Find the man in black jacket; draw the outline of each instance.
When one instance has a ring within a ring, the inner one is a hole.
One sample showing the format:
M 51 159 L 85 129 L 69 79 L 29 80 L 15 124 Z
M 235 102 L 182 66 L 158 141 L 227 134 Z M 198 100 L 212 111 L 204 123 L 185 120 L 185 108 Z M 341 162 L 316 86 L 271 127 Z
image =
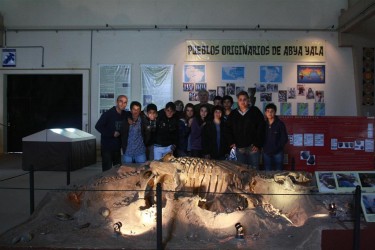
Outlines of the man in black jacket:
M 248 93 L 246 91 L 242 91 L 237 94 L 238 104 L 238 108 L 231 112 L 226 123 L 226 131 L 225 136 L 231 148 L 235 148 L 236 150 L 237 161 L 251 166 L 252 168 L 259 169 L 259 163 L 260 151 L 264 141 L 265 130 L 265 121 L 262 112 L 255 106 L 250 106 L 250 101 Z
M 102 114 L 95 126 L 96 130 L 101 133 L 101 145 L 102 167 L 103 171 L 109 170 L 114 165 L 121 165 L 121 142 L 120 137 L 121 123 L 127 116 L 125 109 L 127 105 L 128 99 L 125 95 L 119 95 L 117 98 L 116 106 L 114 106 L 110 109 Z
M 160 110 L 158 116 L 156 123 L 156 132 L 154 148 L 154 160 L 158 160 L 162 158 L 166 154 L 174 151 L 178 142 L 178 119 L 175 115 L 176 109 L 176 105 L 172 102 L 168 102 L 163 110 Z

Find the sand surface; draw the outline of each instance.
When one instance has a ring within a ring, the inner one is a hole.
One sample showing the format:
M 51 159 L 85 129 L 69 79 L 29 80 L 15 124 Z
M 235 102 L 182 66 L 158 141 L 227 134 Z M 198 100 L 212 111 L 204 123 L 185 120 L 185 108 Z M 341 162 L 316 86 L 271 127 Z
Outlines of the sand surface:
M 212 178 L 214 170 L 210 172 L 210 187 L 202 187 L 205 180 L 200 174 L 186 171 L 180 163 L 154 162 L 140 166 L 124 166 L 114 168 L 83 183 L 72 184 L 62 190 L 48 193 L 28 221 L 0 235 L 0 246 L 25 247 L 81 248 L 112 249 L 156 249 L 156 221 L 155 184 L 159 182 L 163 183 L 162 217 L 163 225 L 163 247 L 167 249 L 321 249 L 321 230 L 326 229 L 347 229 L 351 227 L 351 196 L 339 196 L 318 194 L 313 178 L 307 172 L 302 175 L 311 179 L 300 182 L 288 172 L 276 173 L 252 172 L 249 180 L 242 186 L 235 181 L 242 176 L 232 175 L 226 169 L 223 173 L 216 169 L 216 179 Z M 328 205 L 331 201 L 337 203 L 337 212 L 335 217 L 329 216 Z M 235 227 L 235 223 L 241 223 L 243 230 L 243 239 L 236 238 L 237 231 Z M 211 189 L 215 183 L 215 192 L 204 192 Z M 176 165 L 181 170 L 173 172 Z M 159 176 L 152 177 L 157 171 Z M 236 172 L 240 168 L 235 166 Z M 217 186 L 221 187 L 220 193 Z

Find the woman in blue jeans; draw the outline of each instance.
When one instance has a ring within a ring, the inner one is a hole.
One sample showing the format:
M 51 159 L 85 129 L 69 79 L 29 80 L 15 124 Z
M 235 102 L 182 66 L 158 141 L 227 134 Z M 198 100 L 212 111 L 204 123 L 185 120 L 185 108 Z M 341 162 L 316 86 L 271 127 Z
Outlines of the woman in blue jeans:
M 266 171 L 277 170 L 282 170 L 283 168 L 284 151 L 284 147 L 288 141 L 288 137 L 285 125 L 276 115 L 277 108 L 276 108 L 275 104 L 271 103 L 266 106 L 265 110 L 266 124 L 265 139 L 263 149 L 263 157 L 264 167 Z

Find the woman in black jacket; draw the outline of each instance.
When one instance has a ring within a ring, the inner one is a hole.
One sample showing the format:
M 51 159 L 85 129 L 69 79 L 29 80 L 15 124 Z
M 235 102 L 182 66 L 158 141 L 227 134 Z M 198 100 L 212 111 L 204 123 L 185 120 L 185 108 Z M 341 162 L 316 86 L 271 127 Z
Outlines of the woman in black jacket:
M 215 106 L 213 109 L 213 119 L 207 122 L 203 129 L 202 136 L 202 145 L 204 157 L 210 159 L 225 160 L 226 156 L 229 152 L 229 147 L 225 140 L 224 133 L 224 124 L 222 120 L 223 112 L 223 107 L 219 106 Z

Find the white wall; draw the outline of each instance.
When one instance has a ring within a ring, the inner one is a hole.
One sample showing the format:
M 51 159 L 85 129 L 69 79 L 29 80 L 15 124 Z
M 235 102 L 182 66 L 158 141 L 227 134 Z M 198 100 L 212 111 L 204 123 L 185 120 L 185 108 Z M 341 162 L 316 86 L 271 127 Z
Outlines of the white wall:
M 346 8 L 347 0 L 265 0 L 261 1 L 241 0 L 208 0 L 204 1 L 186 0 L 147 0 L 129 1 L 111 0 L 107 1 L 91 0 L 70 1 L 44 0 L 29 1 L 15 0 L 1 0 L 0 9 L 3 15 L 5 27 L 12 30 L 6 33 L 6 46 L 41 46 L 45 47 L 44 68 L 41 67 L 41 50 L 36 48 L 17 49 L 17 67 L 13 70 L 15 74 L 21 69 L 31 69 L 37 72 L 42 69 L 52 72 L 65 69 L 75 70 L 88 69 L 90 73 L 89 93 L 85 93 L 89 98 L 91 109 L 90 130 L 94 135 L 98 135 L 93 126 L 98 118 L 98 64 L 109 63 L 132 63 L 132 100 L 140 99 L 140 64 L 174 64 L 174 98 L 188 102 L 188 94 L 182 91 L 182 70 L 185 63 L 185 40 L 196 39 L 235 39 L 262 40 L 304 40 L 308 41 L 321 40 L 326 41 L 326 84 L 311 84 L 312 88 L 325 91 L 326 115 L 345 116 L 358 116 L 352 49 L 348 48 L 339 48 L 337 44 L 337 32 L 315 31 L 313 30 L 324 29 L 337 24 L 340 9 Z M 246 87 L 253 87 L 259 80 L 259 65 L 283 65 L 283 83 L 279 86 L 280 90 L 296 86 L 296 65 L 302 63 L 258 62 L 240 62 L 246 69 Z M 221 66 L 226 62 L 206 62 L 208 89 L 215 89 L 219 85 L 224 85 L 221 81 Z M 285 29 L 285 31 L 252 31 L 191 30 L 195 27 L 254 27 L 259 24 L 261 28 Z M 158 25 L 160 30 L 124 30 L 120 27 L 146 27 Z M 161 28 L 165 25 L 174 27 L 187 25 L 192 29 L 184 30 Z M 0 68 L 0 95 L 3 90 L 4 68 Z M 3 112 L 4 104 L 0 102 L 0 124 L 5 120 Z M 296 102 L 305 102 L 305 99 L 298 99 L 291 104 L 296 115 Z M 114 30 L 103 30 L 105 23 L 110 25 Z M 28 29 L 37 28 L 45 31 L 22 31 Z M 313 114 L 311 101 L 309 114 Z M 277 101 L 277 94 L 273 93 L 273 98 Z M 3 137 L 3 131 L 0 127 L 0 137 Z M 296 29 L 306 29 L 306 31 L 297 31 Z M 258 106 L 261 107 L 257 93 Z M 14 31 L 19 26 L 19 32 Z

